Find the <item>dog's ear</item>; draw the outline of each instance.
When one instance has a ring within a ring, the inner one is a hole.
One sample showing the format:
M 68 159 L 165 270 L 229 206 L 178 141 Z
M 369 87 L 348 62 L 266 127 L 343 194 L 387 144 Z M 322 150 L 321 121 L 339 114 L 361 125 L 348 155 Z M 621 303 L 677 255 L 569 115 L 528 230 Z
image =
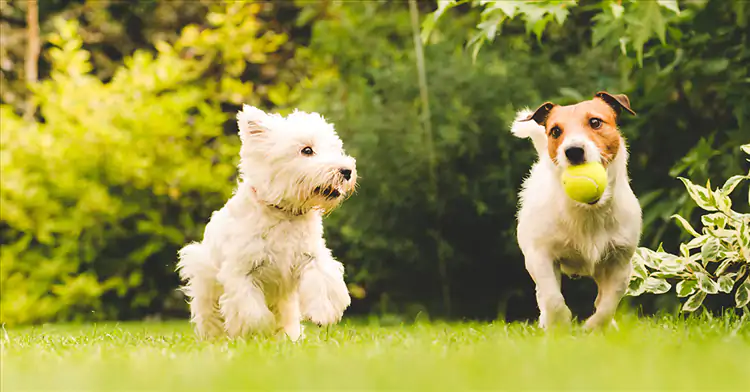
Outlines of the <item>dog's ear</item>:
M 269 130 L 263 123 L 268 119 L 268 114 L 257 108 L 249 105 L 243 105 L 243 109 L 237 115 L 237 119 L 239 131 L 241 138 L 252 135 L 261 134 Z
M 532 113 L 524 119 L 519 121 L 527 121 L 534 120 L 538 124 L 544 126 L 551 110 L 557 105 L 550 102 L 546 102 L 540 106 Z
M 603 91 L 595 93 L 595 96 L 600 98 L 606 102 L 610 106 L 614 109 L 618 117 L 622 112 L 623 110 L 633 115 L 637 114 L 631 109 L 629 99 L 625 94 L 619 94 L 613 95 Z

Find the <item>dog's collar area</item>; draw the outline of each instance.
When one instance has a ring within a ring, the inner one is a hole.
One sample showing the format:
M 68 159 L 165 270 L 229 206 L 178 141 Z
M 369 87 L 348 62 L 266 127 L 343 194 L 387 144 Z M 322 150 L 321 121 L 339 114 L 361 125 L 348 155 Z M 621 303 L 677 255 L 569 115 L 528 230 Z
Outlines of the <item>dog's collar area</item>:
M 302 211 L 297 211 L 288 209 L 283 207 L 276 204 L 269 203 L 262 200 L 258 197 L 257 189 L 254 187 L 250 187 L 251 190 L 258 200 L 265 204 L 269 207 L 271 207 L 288 214 L 295 216 L 300 216 L 304 214 L 304 212 Z

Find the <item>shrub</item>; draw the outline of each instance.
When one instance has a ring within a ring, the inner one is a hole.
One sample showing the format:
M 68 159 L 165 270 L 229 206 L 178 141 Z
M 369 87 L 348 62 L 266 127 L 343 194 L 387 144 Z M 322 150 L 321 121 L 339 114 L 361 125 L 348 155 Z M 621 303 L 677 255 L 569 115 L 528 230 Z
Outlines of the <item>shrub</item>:
M 20 119 L 7 104 L 0 107 L 0 172 L 0 238 L 3 246 L 0 258 L 0 318 L 3 323 L 16 324 L 60 320 L 138 317 L 167 308 L 186 308 L 176 290 L 178 282 L 174 269 L 177 248 L 187 241 L 199 238 L 209 214 L 231 195 L 239 140 L 233 133 L 226 137 L 222 127 L 233 117 L 222 108 L 222 103 L 258 102 L 253 86 L 238 79 L 249 64 L 265 62 L 267 53 L 276 51 L 285 38 L 264 30 L 254 16 L 259 6 L 242 7 L 231 3 L 208 15 L 214 26 L 202 31 L 193 25 L 185 28 L 176 43 L 157 42 L 157 55 L 138 50 L 117 69 L 110 81 L 103 82 L 93 75 L 89 52 L 83 50 L 77 22 L 56 19 L 56 33 L 50 37 L 51 77 L 31 88 L 42 118 L 35 123 Z M 247 50 L 227 53 L 225 45 L 237 45 Z M 219 73 L 210 73 L 217 65 L 227 68 Z
M 693 238 L 689 242 L 680 244 L 680 254 L 676 255 L 665 252 L 661 247 L 655 251 L 640 247 L 632 259 L 634 270 L 627 294 L 635 297 L 644 293 L 663 294 L 671 289 L 670 281 L 676 281 L 676 292 L 678 297 L 688 297 L 681 308 L 683 312 L 692 312 L 699 308 L 708 294 L 729 293 L 735 288 L 735 306 L 746 310 L 750 297 L 750 214 L 744 214 L 733 211 L 731 194 L 742 182 L 750 179 L 750 172 L 746 175 L 736 175 L 728 179 L 721 188 L 713 189 L 709 181 L 704 188 L 684 178 L 679 178 L 684 184 L 690 197 L 705 213 L 701 216 L 702 228 L 700 232 L 694 229 L 684 217 L 677 215 L 673 216 Z M 741 147 L 745 153 L 750 154 L 750 143 Z M 750 205 L 750 190 L 747 201 Z

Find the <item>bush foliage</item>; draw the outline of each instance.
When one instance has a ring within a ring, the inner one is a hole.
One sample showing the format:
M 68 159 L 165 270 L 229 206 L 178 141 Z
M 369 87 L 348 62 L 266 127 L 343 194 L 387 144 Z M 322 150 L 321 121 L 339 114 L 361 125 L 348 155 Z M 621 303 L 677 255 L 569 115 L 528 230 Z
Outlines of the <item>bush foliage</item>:
M 84 49 L 76 20 L 55 19 L 55 32 L 49 37 L 50 77 L 31 89 L 39 108 L 40 122 L 25 122 L 7 105 L 2 105 L 2 137 L 0 147 L 2 170 L 1 202 L 3 247 L 0 278 L 2 282 L 2 322 L 23 323 L 80 318 L 115 318 L 143 314 L 182 301 L 174 291 L 178 284 L 174 272 L 175 248 L 200 235 L 207 216 L 231 194 L 238 146 L 237 137 L 223 135 L 223 124 L 232 117 L 222 109 L 222 102 L 240 104 L 253 92 L 253 86 L 237 79 L 248 63 L 264 63 L 266 54 L 275 52 L 286 37 L 262 31 L 255 14 L 259 9 L 231 4 L 208 15 L 213 25 L 199 32 L 197 26 L 186 26 L 176 43 L 157 42 L 155 54 L 140 50 L 124 60 L 107 83 L 94 76 L 89 52 Z M 217 79 L 206 76 L 207 67 L 220 61 L 226 71 Z M 247 51 L 226 51 L 227 45 L 239 45 L 240 41 Z
M 677 177 L 684 176 L 698 183 L 746 171 L 738 146 L 747 142 L 750 94 L 747 16 L 750 9 L 734 1 L 713 0 L 686 4 L 634 2 L 594 1 L 587 5 L 551 1 L 524 8 L 521 2 L 473 2 L 479 6 L 429 7 L 422 2 L 423 26 L 433 25 L 424 49 L 432 132 L 424 130 L 410 9 L 402 2 L 238 3 L 145 4 L 125 10 L 115 3 L 43 4 L 40 15 L 45 41 L 40 67 L 40 83 L 21 90 L 16 48 L 2 48 L 3 83 L 14 91 L 1 93 L 0 181 L 0 316 L 5 323 L 36 323 L 50 320 L 136 318 L 154 314 L 185 315 L 174 269 L 178 247 L 199 238 L 211 212 L 222 205 L 234 187 L 238 140 L 232 118 L 241 102 L 285 112 L 295 107 L 318 111 L 334 122 L 348 149 L 358 160 L 361 190 L 328 218 L 325 228 L 335 255 L 347 265 L 347 279 L 358 297 L 350 311 L 518 319 L 536 316 L 533 288 L 515 241 L 516 192 L 535 155 L 528 142 L 511 137 L 507 129 L 517 109 L 550 100 L 562 105 L 586 98 L 599 89 L 628 94 L 638 115 L 621 125 L 631 150 L 630 170 L 634 188 L 644 208 L 644 247 L 688 240 L 669 220 L 677 213 L 694 227 L 701 219 Z M 15 19 L 23 8 L 5 7 L 2 33 L 19 37 Z M 573 311 L 587 312 L 591 286 L 571 295 Z M 39 108 L 33 121 L 19 117 L 23 97 L 31 97 Z M 731 197 L 738 215 L 750 212 L 734 192 Z M 128 44 L 113 51 L 117 38 Z M 127 14 L 128 24 L 113 16 Z
M 661 247 L 655 252 L 645 248 L 638 249 L 633 259 L 634 273 L 628 291 L 628 295 L 637 296 L 645 292 L 660 294 L 670 291 L 671 285 L 667 280 L 677 280 L 676 291 L 678 297 L 688 297 L 682 307 L 682 311 L 691 312 L 697 310 L 705 299 L 707 294 L 729 293 L 734 290 L 735 306 L 744 309 L 750 301 L 750 276 L 748 272 L 750 256 L 750 214 L 738 213 L 732 210 L 731 194 L 743 181 L 750 180 L 750 172 L 745 175 L 736 175 L 729 178 L 720 189 L 712 189 L 710 181 L 704 187 L 694 184 L 689 179 L 680 178 L 692 200 L 705 212 L 701 217 L 702 228 L 700 232 L 693 228 L 685 218 L 679 215 L 673 216 L 693 238 L 689 242 L 680 244 L 680 254 L 676 255 L 665 252 Z M 750 144 L 741 147 L 750 156 Z M 747 204 L 750 204 L 750 192 L 748 192 Z

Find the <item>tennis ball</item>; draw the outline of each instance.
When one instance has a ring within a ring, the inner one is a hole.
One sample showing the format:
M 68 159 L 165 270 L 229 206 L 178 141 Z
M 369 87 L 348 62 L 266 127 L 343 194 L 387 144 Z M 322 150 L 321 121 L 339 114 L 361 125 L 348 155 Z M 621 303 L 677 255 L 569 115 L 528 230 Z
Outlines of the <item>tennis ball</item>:
M 601 163 L 595 162 L 590 162 L 579 165 L 572 166 L 565 170 L 562 176 L 562 181 L 563 187 L 567 195 L 572 199 L 582 203 L 592 204 L 599 200 L 604 192 L 607 184 L 607 175 L 606 170 Z

